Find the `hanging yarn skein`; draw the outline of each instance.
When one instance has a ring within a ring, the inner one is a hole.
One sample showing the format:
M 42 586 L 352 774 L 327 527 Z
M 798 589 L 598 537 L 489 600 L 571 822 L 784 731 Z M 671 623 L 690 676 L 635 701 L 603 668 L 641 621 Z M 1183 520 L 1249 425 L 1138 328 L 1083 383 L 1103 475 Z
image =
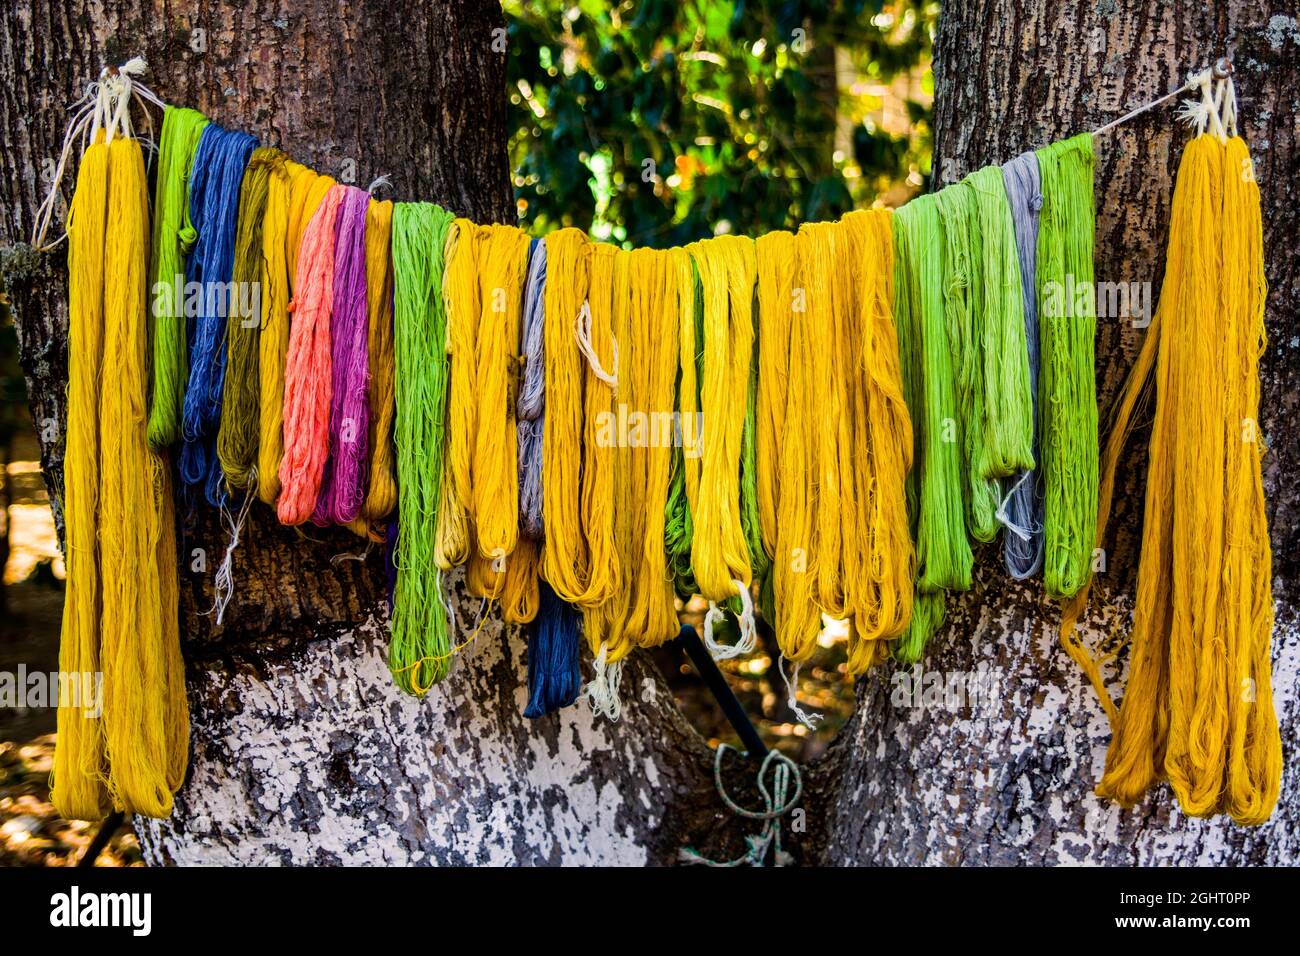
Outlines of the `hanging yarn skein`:
M 534 540 L 541 541 L 544 534 L 541 487 L 543 462 L 542 458 L 545 400 L 543 324 L 546 275 L 546 246 L 542 239 L 532 239 L 530 246 L 529 269 L 525 289 L 521 335 L 523 366 L 521 371 L 517 408 L 517 449 L 520 490 L 520 511 L 521 533 Z
M 1042 424 L 1041 452 L 1045 491 L 1043 582 L 1049 596 L 1071 597 L 1087 582 L 1093 558 L 1093 531 L 1097 522 L 1098 434 L 1094 358 L 1096 316 L 1093 253 L 1094 219 L 1093 180 L 1094 158 L 1091 134 L 1083 134 L 1037 150 L 1043 197 L 1036 254 L 1039 317 L 1042 361 L 1040 384 Z
M 765 463 L 780 470 L 772 476 L 772 548 L 774 628 L 782 654 L 796 663 L 807 659 L 814 652 L 822 616 L 814 598 L 812 575 L 808 573 L 813 534 L 813 416 L 821 413 L 811 404 L 814 342 L 803 277 L 814 269 L 811 234 L 770 233 L 757 242 L 759 305 L 760 414 L 759 427 L 760 480 L 765 473 Z M 767 492 L 762 482 L 759 487 L 760 520 Z M 784 382 L 784 402 L 779 390 Z M 783 340 L 789 348 L 780 351 Z
M 1022 286 L 1026 341 L 1035 424 L 1033 454 L 1036 462 L 1040 454 L 1041 438 L 1039 396 L 1040 355 L 1036 281 L 1036 250 L 1040 209 L 1042 202 L 1037 156 L 1028 151 L 1002 167 L 1003 177 L 1015 230 Z M 1033 468 L 1020 471 L 1003 482 L 1003 499 L 999 516 L 1007 530 L 1004 536 L 1004 561 L 1009 574 L 1018 581 L 1037 575 L 1042 566 L 1044 541 L 1043 530 L 1043 486 L 1041 468 Z
M 755 334 L 753 299 L 757 268 L 753 240 L 735 236 L 722 236 L 687 247 L 700 272 L 703 292 L 703 365 L 701 381 L 702 449 L 698 506 L 693 512 L 692 565 L 701 594 L 714 605 L 739 597 L 742 603 L 740 640 L 725 650 L 711 643 L 712 623 L 720 612 L 711 607 L 704 629 L 705 642 L 713 655 L 734 656 L 750 652 L 756 643 L 749 588 L 753 577 L 749 544 L 741 512 L 741 464 Z
M 445 502 L 440 510 L 439 549 L 443 567 L 447 568 L 462 563 L 469 557 L 470 547 L 468 525 L 473 506 L 471 464 L 478 412 L 476 344 L 480 312 L 479 256 L 481 243 L 478 227 L 468 219 L 453 220 L 445 246 L 444 301 L 448 328 L 446 345 L 450 360 L 448 420 L 457 424 L 448 431 L 446 459 Z
M 1259 197 L 1248 150 L 1241 138 L 1202 134 L 1185 148 L 1175 187 L 1165 274 L 1158 307 L 1113 415 L 1101 473 L 1096 544 L 1104 541 L 1118 463 L 1154 376 L 1155 408 L 1150 441 L 1141 553 L 1131 635 L 1127 688 L 1117 712 L 1101 677 L 1100 666 L 1119 652 L 1123 639 L 1094 655 L 1074 629 L 1089 596 L 1086 585 L 1063 609 L 1061 643 L 1093 684 L 1114 731 L 1098 793 L 1129 807 L 1160 781 L 1167 778 L 1184 812 L 1194 817 L 1225 813 L 1244 826 L 1266 822 L 1277 802 L 1282 768 L 1281 742 L 1272 696 L 1270 662 L 1273 615 L 1271 557 L 1261 473 L 1262 440 L 1258 420 L 1266 290 Z
M 257 144 L 254 137 L 210 123 L 203 131 L 195 155 L 190 183 L 190 216 L 199 233 L 186 265 L 187 288 L 198 290 L 194 320 L 188 324 L 189 376 L 183 404 L 182 430 L 184 439 L 180 459 L 180 476 L 190 488 L 201 488 L 208 502 L 216 508 L 224 503 L 226 494 L 216 450 L 226 367 L 228 322 L 250 308 L 251 292 L 232 285 L 241 184 L 248 161 Z
M 847 325 L 851 304 L 844 299 L 840 273 L 854 268 L 856 259 L 847 248 L 852 238 L 834 222 L 802 225 L 797 236 L 809 247 L 801 262 L 800 280 L 811 328 L 826 336 L 830 347 L 811 350 L 810 401 L 814 410 L 811 452 L 816 506 L 811 515 L 813 532 L 807 570 L 813 580 L 813 593 L 823 613 L 843 619 L 848 612 L 844 576 L 845 529 L 857 528 L 850 467 L 852 452 L 852 424 L 846 363 L 850 360 Z
M 1032 400 L 1028 387 L 1028 363 L 1024 340 L 1023 306 L 1013 228 L 999 167 L 986 167 L 962 181 L 934 194 L 942 222 L 944 241 L 944 312 L 956 381 L 956 394 L 962 439 L 964 491 L 967 529 L 975 540 L 988 543 L 996 536 L 1001 495 L 1000 479 L 1018 467 L 1032 466 Z
M 970 586 L 974 560 L 966 533 L 961 426 L 954 384 L 956 380 L 944 314 L 944 241 L 942 220 L 933 194 L 914 199 L 894 213 L 895 273 L 894 298 L 904 400 L 911 413 L 914 438 L 913 469 L 907 481 L 908 510 L 916 549 L 916 588 L 910 624 L 895 644 L 895 657 L 908 664 L 919 660 L 925 643 L 944 622 L 944 589 L 967 590 Z
M 700 271 L 704 296 L 703 375 L 701 385 L 701 411 L 704 423 L 699 500 L 693 544 L 693 565 L 703 596 L 712 601 L 725 601 L 736 593 L 738 584 L 747 589 L 751 580 L 750 558 L 740 514 L 740 463 L 747 402 L 748 380 L 754 340 L 752 291 L 757 269 L 753 241 L 745 237 L 725 236 L 692 245 L 689 249 Z
M 703 313 L 702 288 L 694 258 L 685 250 L 672 250 L 670 254 L 670 262 L 676 273 L 679 325 L 679 364 L 676 379 L 676 403 L 680 424 L 678 430 L 680 440 L 673 449 L 664 543 L 677 595 L 685 601 L 698 590 L 691 561 L 691 553 L 694 534 L 693 510 L 697 506 L 701 456 L 703 447 L 702 418 L 700 411 L 700 370 L 702 366 Z
M 366 252 L 366 228 L 370 195 L 357 187 L 341 187 L 345 190 L 335 222 L 334 265 L 329 337 L 330 347 L 331 400 L 329 414 L 329 449 L 312 518 L 317 525 L 337 524 L 346 525 L 358 518 L 365 499 L 369 448 L 369 375 Z
M 782 468 L 781 445 L 790 385 L 791 325 L 794 311 L 795 241 L 793 234 L 777 230 L 756 239 L 756 255 L 759 332 L 758 337 L 758 409 L 756 419 L 757 498 L 763 546 L 769 558 L 777 558 L 779 492 L 782 487 Z M 683 377 L 687 371 L 687 363 L 683 355 Z
M 396 203 L 392 215 L 393 322 L 395 407 L 394 438 L 397 451 L 398 528 L 393 560 L 396 574 L 388 664 L 396 682 L 405 692 L 419 696 L 447 675 L 453 662 L 447 614 L 441 591 L 440 572 L 434 561 L 448 434 L 447 398 L 450 373 L 446 343 L 447 315 L 443 298 L 444 250 L 452 215 L 431 203 Z
M 501 225 L 482 227 L 479 268 L 481 312 L 477 326 L 475 383 L 478 403 L 471 468 L 473 516 L 480 557 L 493 563 L 492 572 L 503 573 L 518 540 L 518 469 L 516 417 L 516 393 L 524 282 L 527 276 L 528 237 L 514 226 Z
M 397 504 L 394 448 L 392 439 L 394 415 L 393 272 L 390 250 L 393 202 L 371 199 L 368 204 L 365 231 L 368 330 L 369 400 L 369 441 L 372 457 L 369 464 L 369 482 L 362 514 L 372 525 L 386 518 Z
M 183 781 L 188 761 L 188 713 L 179 643 L 178 586 L 169 465 L 147 447 L 148 331 L 145 323 L 149 200 L 142 150 L 138 141 L 123 137 L 109 143 L 108 214 L 105 229 L 104 282 L 104 359 L 99 411 L 100 446 L 99 549 L 101 568 L 101 666 L 103 670 L 103 713 L 109 789 L 115 807 L 160 818 L 170 813 L 173 795 Z
M 188 377 L 188 351 L 183 284 L 185 280 L 185 258 L 198 236 L 191 221 L 187 192 L 194 155 L 208 119 L 195 110 L 168 106 L 164 112 L 157 165 L 152 244 L 151 290 L 153 297 L 153 355 L 148 434 L 150 444 L 159 450 L 175 443 L 181 436 L 181 410 Z
M 630 324 L 624 375 L 629 381 L 626 398 L 621 390 L 618 398 L 628 406 L 625 441 L 610 440 L 616 436 L 604 436 L 601 443 L 617 447 L 617 454 L 631 458 L 633 505 L 641 515 L 633 541 L 638 549 L 620 562 L 632 595 L 625 627 L 632 641 L 639 647 L 655 647 L 676 636 L 680 627 L 676 614 L 672 584 L 664 548 L 664 525 L 667 508 L 674 431 L 672 411 L 678 355 L 675 338 L 679 323 L 677 284 L 681 269 L 674 267 L 673 257 L 684 251 L 636 250 L 630 261 Z
M 630 442 L 619 442 L 619 435 L 607 433 L 605 440 L 620 446 L 614 460 L 613 540 L 623 574 L 623 583 L 602 606 L 583 609 L 583 628 L 593 659 L 594 679 L 583 688 L 594 713 L 616 721 L 621 714 L 620 685 L 624 659 L 634 644 L 627 625 L 636 569 L 641 567 L 646 503 L 643 496 L 642 459 Z M 614 252 L 611 295 L 613 336 L 622 346 L 618 401 L 630 410 L 637 408 L 645 375 L 640 335 L 633 335 L 633 322 L 640 326 L 650 313 L 636 307 L 632 297 L 633 274 L 645 271 L 649 264 L 645 257 L 624 249 Z M 620 426 L 616 420 L 607 427 L 615 432 Z M 604 293 L 597 289 L 597 301 L 603 300 Z M 595 275 L 603 281 L 603 269 Z
M 297 163 L 287 160 L 271 170 L 263 226 L 262 295 L 262 326 L 259 337 L 259 362 L 260 396 L 258 457 L 258 495 L 263 502 L 275 507 L 280 491 L 279 468 L 283 455 L 284 372 L 290 334 L 289 307 L 294 276 L 291 258 L 295 261 L 301 234 L 293 224 L 295 206 L 301 207 L 311 184 L 326 179 Z
M 905 484 L 914 451 L 911 419 L 903 398 L 897 334 L 893 314 L 894 260 L 892 214 L 884 209 L 851 214 L 862 222 L 863 232 L 859 283 L 861 294 L 855 337 L 849 341 L 850 356 L 857 356 L 852 389 L 855 424 L 853 492 L 858 502 L 859 529 L 848 535 L 857 548 L 845 552 L 858 561 L 849 578 L 853 583 L 849 596 L 852 618 L 848 664 L 849 673 L 859 674 L 888 657 L 888 642 L 901 635 L 910 622 L 913 598 L 915 562 L 907 515 Z
M 283 418 L 284 452 L 279 469 L 281 492 L 276 506 L 280 523 L 294 526 L 306 522 L 315 509 L 329 448 L 330 413 L 332 401 L 331 320 L 334 289 L 336 221 L 348 187 L 332 185 L 304 230 L 293 297 L 290 308 L 292 318 L 285 370 Z
M 464 439 L 464 427 L 448 429 L 447 444 L 443 457 L 443 473 L 433 560 L 439 569 L 446 571 L 464 562 L 470 553 L 468 517 L 460 499 L 455 442 Z M 458 219 L 448 227 L 443 247 L 443 304 L 447 329 L 444 346 L 449 362 L 456 348 L 452 319 L 454 295 L 452 289 L 459 232 Z M 461 415 L 472 413 L 469 402 L 472 395 L 461 396 L 464 384 L 458 384 L 455 364 L 450 364 L 447 403 L 449 421 L 463 422 Z M 477 295 L 477 283 L 472 283 L 473 294 Z M 472 368 L 473 362 L 460 363 Z
M 248 299 L 253 314 L 235 316 L 227 324 L 227 366 L 224 378 L 221 417 L 217 441 L 218 459 L 228 487 L 232 491 L 248 490 L 252 486 L 259 442 L 261 382 L 259 376 L 259 347 L 264 264 L 263 227 L 270 182 L 275 170 L 285 162 L 284 154 L 272 147 L 260 147 L 253 151 L 242 182 L 233 272 L 233 281 L 239 289 L 250 288 L 258 291 Z
M 69 217 L 69 409 L 65 467 L 68 579 L 59 667 L 73 680 L 102 673 L 101 713 L 93 713 L 89 684 L 60 695 L 52 800 L 63 814 L 96 821 L 111 808 L 149 816 L 167 816 L 188 762 L 188 716 L 180 651 L 176 551 L 168 464 L 150 451 L 147 434 L 149 333 L 146 323 L 148 297 L 149 197 L 141 147 L 130 135 L 128 79 L 105 133 L 96 128 L 84 157 Z
M 973 198 L 973 214 L 970 224 L 978 233 L 978 241 L 972 236 L 972 250 L 978 250 L 979 260 L 972 265 L 972 278 L 978 281 L 971 289 L 972 330 L 977 337 L 972 348 L 982 366 L 981 381 L 984 389 L 982 429 L 983 439 L 977 475 L 987 483 L 997 521 L 1001 494 L 1001 479 L 1033 466 L 1034 402 L 1026 340 L 1023 292 L 1015 228 L 1001 167 L 985 166 L 965 178 Z
M 606 244 L 590 244 L 589 249 L 589 279 L 586 301 L 578 320 L 586 323 L 581 331 L 582 341 L 596 360 L 596 364 L 584 363 L 581 490 L 579 515 L 587 552 L 589 570 L 586 589 L 574 602 L 581 607 L 596 607 L 608 600 L 623 583 L 624 567 L 614 539 L 615 457 L 624 452 L 616 442 L 611 442 L 603 425 L 618 416 L 618 344 L 613 335 L 613 276 L 615 248 Z M 612 379 L 607 369 L 614 369 Z
M 60 672 L 67 674 L 100 674 L 100 563 L 98 559 L 99 437 L 98 415 L 105 329 L 103 290 L 108 191 L 108 147 L 101 139 L 88 146 L 81 161 L 68 218 L 69 327 L 68 332 L 68 401 L 64 462 L 64 509 L 66 532 L 66 583 L 59 657 Z M 100 820 L 113 806 L 106 786 L 107 766 L 104 751 L 104 723 L 86 706 L 72 706 L 71 694 L 58 708 L 51 800 L 65 818 Z
M 589 578 L 589 554 L 581 518 L 581 474 L 584 409 L 583 398 L 583 359 L 574 334 L 576 320 L 589 291 L 590 253 L 586 236 L 577 229 L 560 229 L 545 237 L 547 264 L 543 324 L 546 413 L 544 417 L 542 494 L 546 536 L 542 559 L 542 575 L 561 599 L 575 604 L 587 594 Z

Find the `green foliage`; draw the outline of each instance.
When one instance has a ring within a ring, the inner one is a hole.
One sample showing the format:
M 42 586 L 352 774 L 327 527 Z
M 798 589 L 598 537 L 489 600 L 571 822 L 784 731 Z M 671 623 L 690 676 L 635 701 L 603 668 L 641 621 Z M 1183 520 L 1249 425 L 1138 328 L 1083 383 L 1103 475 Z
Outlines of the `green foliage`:
M 511 154 L 522 225 L 536 234 L 573 224 L 600 238 L 636 245 L 668 247 L 729 230 L 750 234 L 838 216 L 908 179 L 917 188 L 929 173 L 929 98 L 904 96 L 900 109 L 912 123 L 891 134 L 872 121 L 895 78 L 926 75 L 937 3 L 925 0 L 636 0 L 505 0 L 510 39 Z

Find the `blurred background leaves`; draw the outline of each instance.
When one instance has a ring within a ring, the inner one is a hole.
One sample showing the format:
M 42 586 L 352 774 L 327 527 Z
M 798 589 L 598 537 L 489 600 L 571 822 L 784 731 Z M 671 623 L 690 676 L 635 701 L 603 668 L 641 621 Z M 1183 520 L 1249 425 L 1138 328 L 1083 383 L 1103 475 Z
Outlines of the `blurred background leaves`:
M 897 204 L 929 185 L 931 42 L 938 3 L 805 0 L 632 0 L 611 4 L 598 0 L 505 0 L 510 45 L 508 67 L 512 128 L 510 151 L 521 224 L 535 235 L 563 226 L 577 226 L 602 241 L 666 248 L 728 231 L 752 235 L 809 221 L 833 219 L 856 207 Z

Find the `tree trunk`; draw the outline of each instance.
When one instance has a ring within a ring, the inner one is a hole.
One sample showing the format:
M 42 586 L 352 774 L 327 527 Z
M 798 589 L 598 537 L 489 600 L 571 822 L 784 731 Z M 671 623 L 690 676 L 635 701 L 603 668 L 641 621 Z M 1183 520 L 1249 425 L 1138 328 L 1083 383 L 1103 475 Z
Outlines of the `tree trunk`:
M 619 723 L 595 722 L 584 704 L 539 721 L 524 721 L 524 646 L 520 633 L 491 619 L 450 678 L 419 702 L 398 693 L 388 672 L 384 573 L 380 549 L 347 561 L 364 547 L 346 531 L 287 530 L 258 504 L 235 557 L 236 594 L 221 627 L 211 618 L 212 577 L 226 543 L 213 511 L 200 506 L 183 529 L 181 610 L 192 719 L 192 772 L 169 821 L 135 821 L 146 857 L 151 863 L 661 863 L 687 842 L 718 853 L 739 848 L 713 791 L 708 751 L 644 662 L 631 665 L 623 688 L 638 700 Z M 39 176 L 47 157 L 57 157 L 69 105 L 104 64 L 142 54 L 150 64 L 149 82 L 166 101 L 194 106 L 224 125 L 246 130 L 324 172 L 361 185 L 387 173 L 396 199 L 429 199 L 482 222 L 514 220 L 506 153 L 504 66 L 502 13 L 495 4 L 478 2 L 218 3 L 192 21 L 168 5 L 27 1 L 0 19 L 0 73 L 9 92 L 0 102 L 0 169 L 4 199 L 5 284 L 12 289 L 45 476 L 59 512 L 66 371 L 66 292 L 62 255 L 37 257 L 21 249 L 46 182 Z M 456 611 L 460 622 L 476 621 L 481 602 L 462 596 Z
M 382 562 L 345 532 L 283 530 L 259 504 L 235 558 L 236 594 L 222 628 L 206 613 L 224 540 L 212 511 L 200 506 L 183 532 L 182 617 L 193 723 L 192 772 L 169 821 L 136 821 L 150 863 L 667 863 L 687 843 L 716 856 L 737 856 L 751 827 L 724 811 L 713 789 L 709 755 L 643 654 L 633 656 L 624 686 L 625 714 L 620 723 L 594 722 L 585 704 L 527 723 L 521 635 L 491 619 L 452 676 L 420 702 L 397 693 L 387 671 Z M 144 54 L 158 94 L 279 145 L 298 159 L 361 184 L 388 173 L 395 197 L 429 199 L 486 222 L 512 216 L 505 152 L 504 58 L 491 43 L 503 22 L 495 4 L 395 2 L 217 3 L 193 23 L 164 3 L 23 0 L 0 20 L 0 177 L 4 282 L 13 297 L 46 479 L 59 515 L 66 369 L 66 293 L 61 256 L 39 257 L 21 249 L 45 183 L 38 174 L 59 146 L 68 105 L 103 64 Z M 926 663 L 946 671 L 994 667 L 1007 693 L 991 716 L 894 707 L 888 670 L 859 682 L 859 711 L 828 756 L 804 772 L 807 831 L 786 840 L 801 861 L 842 863 L 1239 862 L 1295 860 L 1295 835 L 1277 823 L 1252 831 L 1172 817 L 1167 792 L 1126 813 L 1090 796 L 1107 740 L 1101 712 L 1053 640 L 1055 613 L 1032 586 L 1009 583 L 987 553 L 974 592 L 956 601 Z M 1233 39 L 1244 118 L 1264 193 L 1274 347 L 1266 359 L 1263 420 L 1272 440 L 1267 467 L 1279 602 L 1276 683 L 1286 740 L 1295 737 L 1297 646 L 1291 542 L 1298 512 L 1292 474 L 1299 440 L 1284 429 L 1299 366 L 1288 334 L 1298 288 L 1288 244 L 1297 224 L 1294 90 L 1300 37 L 1294 20 L 1234 0 L 1218 22 L 1200 8 L 1175 15 L 1165 5 L 1127 0 L 1092 3 L 1019 2 L 955 4 L 944 13 L 938 45 L 937 170 L 950 158 L 964 171 L 1098 123 L 1166 89 Z M 1098 278 L 1158 281 L 1174 166 L 1183 139 L 1166 108 L 1105 140 L 1099 168 Z M 1116 522 L 1128 529 L 1111 552 L 1106 590 L 1122 611 L 1131 592 L 1143 468 L 1127 471 Z M 1097 343 L 1102 404 L 1115 394 L 1141 333 L 1103 323 Z M 1285 815 L 1295 819 L 1295 769 L 1288 749 Z M 460 596 L 458 621 L 475 621 L 480 602 Z M 191 572 L 194 549 L 203 549 L 207 571 Z
M 949 622 L 931 643 L 925 665 L 943 674 L 990 671 L 1001 693 L 987 706 L 930 710 L 895 706 L 888 675 L 872 675 L 858 686 L 858 711 L 830 755 L 842 774 L 827 847 L 828 861 L 891 864 L 1273 864 L 1300 860 L 1295 822 L 1300 805 L 1294 747 L 1300 716 L 1296 695 L 1300 650 L 1296 611 L 1296 531 L 1300 508 L 1295 480 L 1300 439 L 1294 425 L 1300 358 L 1294 329 L 1300 293 L 1293 238 L 1300 233 L 1297 85 L 1300 80 L 1300 35 L 1293 3 L 1231 1 L 1212 5 L 1121 0 L 999 0 L 944 4 L 936 46 L 935 169 L 947 183 L 978 167 L 1102 124 L 1180 85 L 1188 75 L 1228 51 L 1235 65 L 1243 134 L 1251 148 L 1262 195 L 1269 294 L 1261 417 L 1270 450 L 1264 466 L 1274 553 L 1274 684 L 1286 758 L 1281 803 L 1270 824 L 1252 829 L 1183 817 L 1165 786 L 1128 812 L 1093 796 L 1110 735 L 1097 699 L 1056 642 L 1057 609 L 1043 599 L 1038 582 L 1020 585 L 1005 576 L 998 551 L 985 548 L 972 592 L 949 600 Z M 1188 135 L 1169 103 L 1097 140 L 1097 281 L 1149 282 L 1158 296 L 1175 169 Z M 1146 435 L 1137 434 L 1119 478 L 1107 562 L 1085 624 L 1127 627 L 1134 589 L 1145 478 Z M 1098 398 L 1103 414 L 1119 390 L 1144 333 L 1125 319 L 1098 319 L 1097 352 Z

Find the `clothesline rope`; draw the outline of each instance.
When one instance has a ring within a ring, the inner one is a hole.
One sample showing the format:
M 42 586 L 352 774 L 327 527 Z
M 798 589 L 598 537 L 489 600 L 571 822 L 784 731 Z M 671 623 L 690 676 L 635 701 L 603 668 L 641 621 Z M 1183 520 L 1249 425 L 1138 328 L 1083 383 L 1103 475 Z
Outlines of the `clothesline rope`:
M 1137 107 L 1120 117 L 1093 130 L 1092 135 L 1097 136 L 1107 132 L 1168 101 L 1187 91 L 1208 86 L 1211 80 L 1227 80 L 1233 72 L 1232 62 L 1225 57 L 1219 59 L 1214 65 L 1191 75 L 1186 83 L 1174 90 L 1156 99 Z
M 85 93 L 69 108 L 75 115 L 66 134 L 49 192 L 38 209 L 31 244 L 39 251 L 51 251 L 66 238 L 66 233 L 48 246 L 44 243 L 53 215 L 59 188 L 70 152 L 79 135 L 83 140 L 99 112 L 96 101 L 101 98 L 101 85 L 123 86 L 126 92 L 120 111 L 127 111 L 126 102 L 133 98 L 143 103 L 148 102 L 165 109 L 169 104 L 138 80 L 130 80 L 131 76 L 140 76 L 148 69 L 144 58 L 134 56 L 121 67 L 107 66 L 101 72 L 101 79 L 89 85 Z M 1213 80 L 1224 81 L 1234 72 L 1229 58 L 1222 57 L 1213 65 L 1190 75 L 1188 81 L 1176 89 L 1131 110 L 1122 116 L 1091 131 L 1091 135 L 1100 136 L 1190 90 L 1207 86 Z M 385 186 L 391 185 L 385 175 L 375 181 Z M 118 79 L 125 72 L 126 78 Z

